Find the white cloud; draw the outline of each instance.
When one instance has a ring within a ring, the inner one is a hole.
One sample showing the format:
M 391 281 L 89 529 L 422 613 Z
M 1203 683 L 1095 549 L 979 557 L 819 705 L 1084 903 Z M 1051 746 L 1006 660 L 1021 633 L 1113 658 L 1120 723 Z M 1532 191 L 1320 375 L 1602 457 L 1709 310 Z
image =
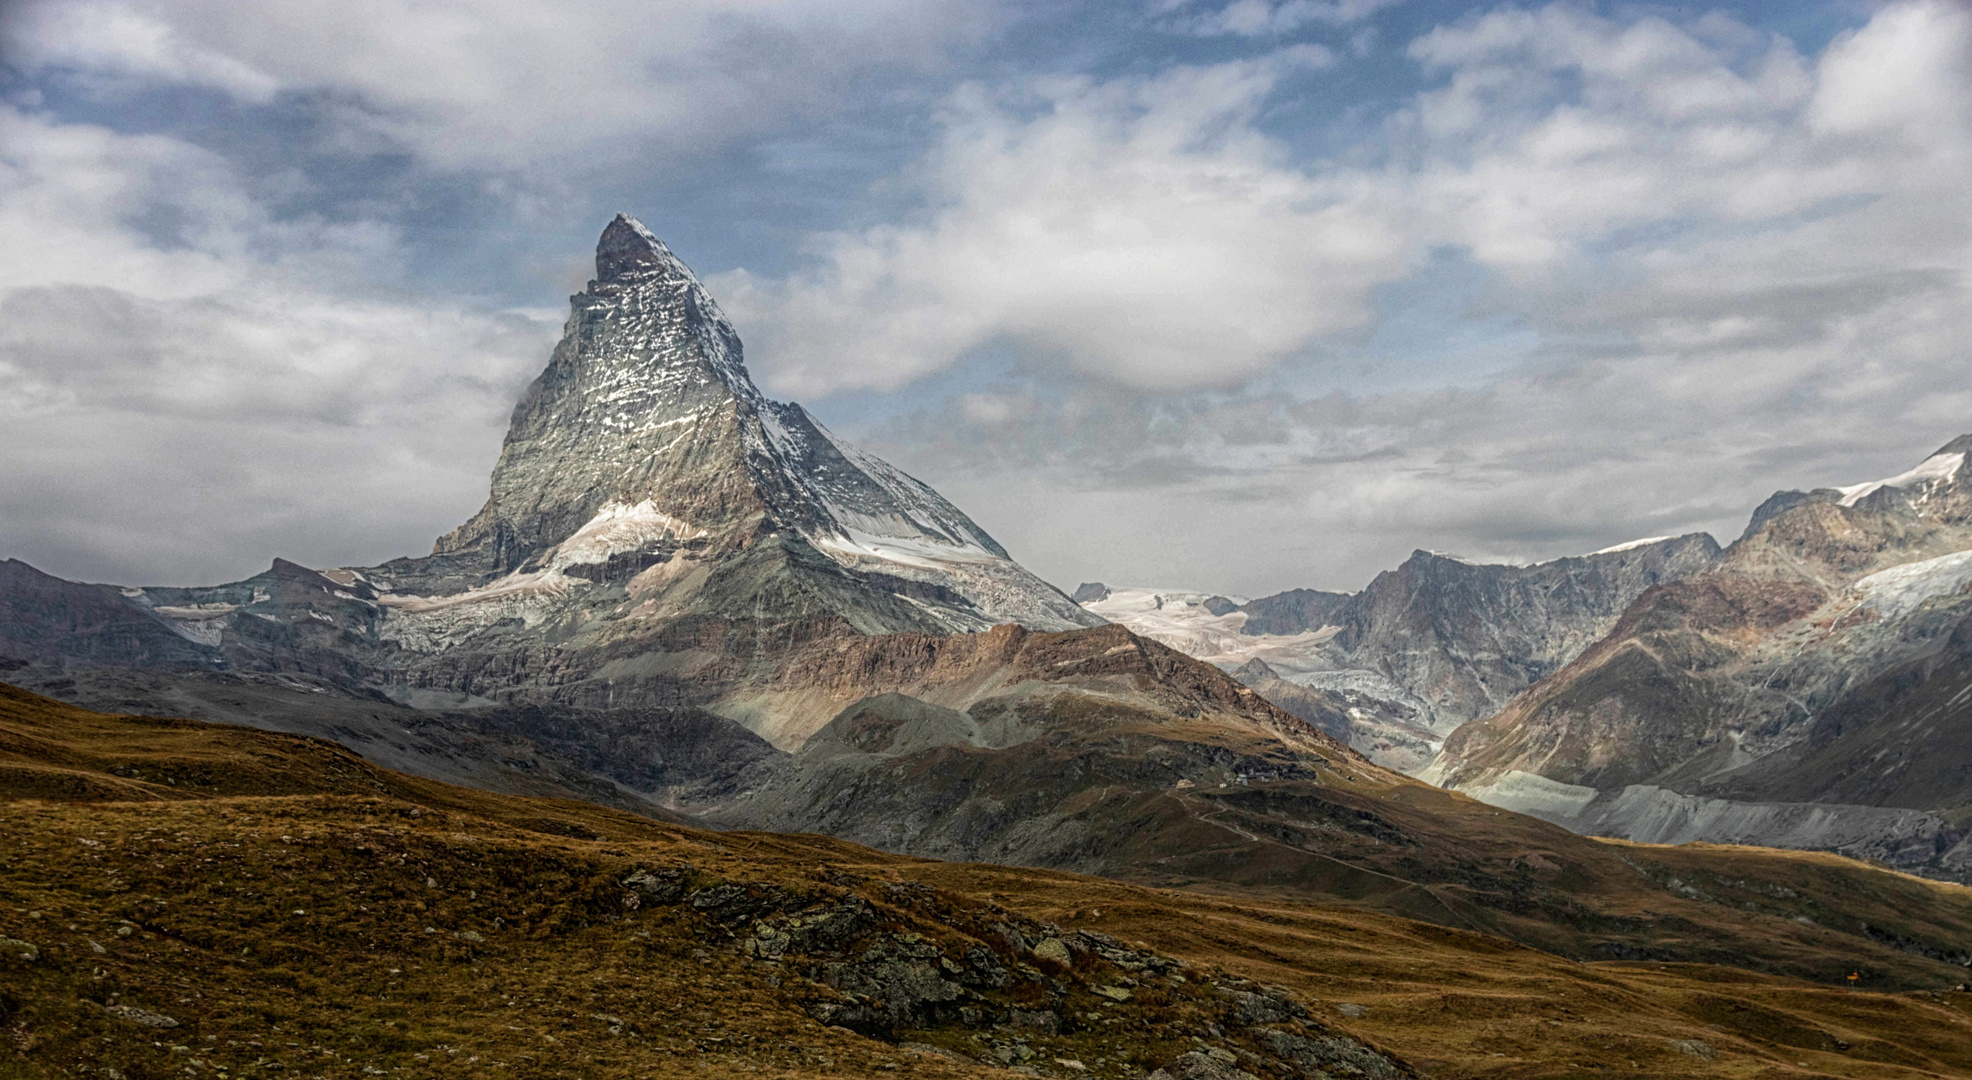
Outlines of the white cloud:
M 0 492 L 0 557 L 22 557 L 53 572 L 113 580 L 160 574 L 178 581 L 234 579 L 260 569 L 273 553 L 313 562 L 417 552 L 477 507 L 506 414 L 547 351 L 554 328 L 522 316 L 422 298 L 350 300 L 339 287 L 357 266 L 398 257 L 362 232 L 274 222 L 249 198 L 225 162 L 167 137 L 122 135 L 87 125 L 56 125 L 0 107 L 0 248 L 14 256 L 0 263 L 0 456 L 7 464 Z M 161 249 L 129 222 L 153 210 L 181 225 L 175 245 Z
M 1252 128 L 1254 114 L 1283 72 L 1328 61 L 1327 54 L 1300 48 L 1261 61 L 1175 69 L 1155 77 L 1098 84 L 1084 79 L 1049 79 L 1006 94 L 970 86 L 948 103 L 944 137 L 920 172 L 934 215 L 922 226 L 889 226 L 821 240 L 821 268 L 783 284 L 728 279 L 733 309 L 756 336 L 754 353 L 774 386 L 798 394 L 899 386 L 991 341 L 1008 340 L 1095 378 L 1152 391 L 1237 383 L 1272 366 L 1312 337 L 1359 326 L 1367 319 L 1369 290 L 1403 272 L 1409 253 L 1388 220 L 1354 206 L 1354 194 L 1318 184 L 1287 161 L 1281 147 Z
M 128 90 L 147 80 L 218 88 L 257 104 L 269 101 L 280 87 L 280 80 L 270 73 L 188 37 L 171 24 L 166 13 L 132 3 L 21 3 L 11 15 L 5 36 L 16 61 L 35 66 L 61 66 L 100 81 L 108 88 Z
M 1027 561 L 1062 580 L 1131 578 L 1250 592 L 1292 585 L 1356 586 L 1415 546 L 1533 559 L 1696 526 L 1732 532 L 1768 490 L 1892 474 L 1972 422 L 1963 343 L 1972 334 L 1971 27 L 1960 5 L 1903 2 L 1813 57 L 1727 18 L 1600 17 L 1575 6 L 1497 10 L 1424 36 L 1412 54 L 1434 81 L 1365 145 L 1312 164 L 1260 130 L 1286 76 L 1330 61 L 1317 50 L 1118 79 L 1023 79 L 959 92 L 944 105 L 939 143 L 904 179 L 926 195 L 918 215 L 885 227 L 817 236 L 814 269 L 782 281 L 735 273 L 715 282 L 773 389 L 805 395 L 905 385 L 994 342 L 1015 345 L 1048 378 L 973 391 L 884 449 L 937 483 Z M 355 283 L 396 274 L 405 252 L 388 229 L 275 219 L 227 160 L 168 137 L 127 135 L 0 110 L 0 460 L 0 550 L 66 573 L 113 579 L 239 577 L 277 553 L 315 563 L 414 552 L 476 507 L 512 395 L 544 358 L 552 326 L 443 299 L 377 299 Z M 929 65 L 971 25 L 950 9 L 873 9 L 839 29 L 793 5 L 639 8 L 611 24 L 604 10 L 492 4 L 481 22 L 448 5 L 103 5 L 74 0 L 74 24 L 38 23 L 39 61 L 117 80 L 197 82 L 252 100 L 320 92 L 355 120 L 439 164 L 523 168 L 618 138 L 718 138 L 828 108 L 859 73 L 886 65 Z M 1484 303 L 1548 339 L 1541 367 L 1452 390 L 1317 396 L 1223 393 L 1258 377 L 1290 388 L 1314 346 L 1351 356 L 1380 284 L 1399 283 L 1448 245 L 1501 278 Z M 169 244 L 142 233 L 145 221 L 169 223 Z
M 1410 53 L 1445 82 L 1391 118 L 1384 141 L 1357 154 L 1393 161 L 1383 169 L 1300 166 L 1256 127 L 1259 110 L 1283 73 L 1310 60 L 1305 51 L 1105 82 L 1052 79 L 996 91 L 970 86 L 948 103 L 942 141 L 916 171 L 930 213 L 923 222 L 818 238 L 819 268 L 781 283 L 736 276 L 727 282 L 772 381 L 798 395 L 903 385 L 995 340 L 1008 340 L 1090 377 L 1149 392 L 1236 385 L 1322 338 L 1365 324 L 1371 289 L 1408 274 L 1435 247 L 1454 244 L 1515 281 L 1533 308 L 1542 294 L 1647 278 L 1729 250 L 1740 276 L 1725 288 L 1731 298 L 1800 277 L 1805 266 L 1858 275 L 1937 260 L 1964 262 L 1968 15 L 1957 7 L 1918 3 L 1889 8 L 1810 64 L 1787 43 L 1714 15 L 1684 28 L 1654 16 L 1613 20 L 1567 5 L 1495 12 L 1418 38 Z M 1641 228 L 1667 237 L 1651 244 L 1621 236 Z M 1744 328 L 1764 317 L 1741 311 Z
M 1747 48 L 1757 36 L 1717 19 L 1690 31 L 1651 16 L 1624 23 L 1560 5 L 1532 12 L 1508 9 L 1459 26 L 1435 30 L 1412 44 L 1412 56 L 1449 77 L 1444 89 L 1425 94 L 1411 117 L 1425 162 L 1413 178 L 1420 223 L 1436 237 L 1468 246 L 1481 260 L 1521 274 L 1551 274 L 1618 229 L 1672 223 L 1719 226 L 1773 222 L 1844 197 L 1890 199 L 1954 227 L 1963 220 L 1954 208 L 1914 205 L 1962 155 L 1965 144 L 1967 14 L 1943 4 L 1909 4 L 1885 9 L 1865 28 L 1842 38 L 1811 66 L 1780 38 Z M 1557 91 L 1564 79 L 1580 83 L 1573 95 Z M 1705 30 L 1729 40 L 1723 45 L 1706 40 Z
M 1938 132 L 1963 133 L 1972 110 L 1972 97 L 1961 91 L 1972 82 L 1972 12 L 1962 6 L 1933 3 L 1909 3 L 1885 9 L 1862 31 L 1846 34 L 1832 44 L 1822 64 L 1822 87 L 1810 115 L 1816 129 L 1829 134 L 1894 134 L 1919 144 L 1930 143 Z
M 612 139 L 696 147 L 831 110 L 859 78 L 885 69 L 934 69 L 952 46 L 982 36 L 1001 21 L 995 4 L 898 0 L 603 0 L 549 5 L 527 0 L 261 0 L 247 5 L 227 0 L 25 0 L 5 23 L 7 49 L 33 70 L 69 70 L 85 80 L 162 81 L 215 87 L 260 103 L 280 92 L 328 95 L 324 111 L 347 139 L 384 138 L 441 167 L 513 169 L 553 164 L 566 168 L 577 151 L 612 161 L 627 155 Z
M 1009 421 L 961 410 L 890 432 L 887 450 L 968 505 L 1030 507 L 1063 490 L 1059 513 L 978 514 L 1009 548 L 1061 580 L 1164 581 L 1246 593 L 1303 584 L 1354 588 L 1419 545 L 1498 559 L 1544 558 L 1691 528 L 1735 536 L 1750 509 L 1774 489 L 1842 483 L 1900 471 L 1972 424 L 1972 378 L 1963 347 L 1972 328 L 1972 69 L 1972 13 L 1949 3 L 1894 4 L 1814 58 L 1719 16 L 1682 26 L 1649 17 L 1607 20 L 1571 7 L 1498 11 L 1425 36 L 1413 49 L 1443 80 L 1391 121 L 1391 167 L 1285 173 L 1396 234 L 1398 256 L 1449 243 L 1502 278 L 1485 302 L 1548 338 L 1539 365 L 1455 390 L 1329 395 L 1298 403 L 1288 394 L 1080 400 Z M 1204 354 L 1163 367 L 1164 386 L 1210 386 L 1217 369 Z M 931 260 L 876 261 L 867 278 Z M 1323 281 L 1310 274 L 1299 291 L 1320 298 Z M 1119 322 L 1082 331 L 1101 341 Z

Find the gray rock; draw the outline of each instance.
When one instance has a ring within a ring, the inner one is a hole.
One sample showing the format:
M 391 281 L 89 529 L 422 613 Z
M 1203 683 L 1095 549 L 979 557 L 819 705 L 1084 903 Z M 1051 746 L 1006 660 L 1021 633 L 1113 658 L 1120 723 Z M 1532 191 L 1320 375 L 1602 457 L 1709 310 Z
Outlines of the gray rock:
M 1714 1060 L 1717 1056 L 1717 1049 L 1704 1041 L 1693 1039 L 1673 1040 L 1671 1044 L 1672 1048 L 1682 1054 L 1702 1060 Z
M 639 869 L 624 879 L 622 883 L 625 887 L 634 890 L 652 902 L 663 904 L 674 903 L 685 894 L 685 872 L 676 868 L 660 870 Z
M 1051 1010 L 1027 1010 L 1015 1008 L 1009 1011 L 1009 1022 L 1016 1027 L 1036 1030 L 1051 1035 L 1059 1032 L 1061 1019 L 1059 1014 Z
M 167 1029 L 179 1026 L 179 1021 L 169 1016 L 128 1005 L 114 1005 L 106 1008 L 108 1014 L 129 1023 L 144 1027 Z
M 1255 1075 L 1238 1067 L 1238 1058 L 1228 1051 L 1217 1047 L 1213 1047 L 1206 1050 L 1190 1052 L 1180 1056 L 1170 1067 L 1170 1074 L 1177 1080 L 1260 1080 Z
M 1337 1035 L 1305 1036 L 1286 1031 L 1270 1030 L 1262 1033 L 1266 1044 L 1278 1057 L 1290 1062 L 1307 1077 L 1322 1077 L 1338 1075 L 1367 1077 L 1373 1080 L 1392 1080 L 1413 1075 L 1406 1067 L 1352 1039 Z
M 1073 959 L 1068 946 L 1058 938 L 1049 937 L 1044 939 L 1033 946 L 1032 953 L 1037 958 L 1051 961 L 1065 966 L 1072 965 Z
M 1525 810 L 1579 831 L 1658 843 L 1704 841 L 1831 850 L 1934 876 L 1972 880 L 1972 864 L 1953 851 L 1966 840 L 1951 813 L 1971 800 L 1972 702 L 1964 692 L 1972 677 L 1972 475 L 1962 467 L 1972 436 L 1953 440 L 1912 472 L 1874 484 L 1777 495 L 1757 512 L 1746 533 L 1704 570 L 1641 595 L 1604 640 L 1503 712 L 1451 735 L 1426 777 L 1484 798 L 1534 796 Z M 1555 785 L 1545 799 L 1525 777 Z
M 1685 578 L 1716 561 L 1720 548 L 1708 534 L 1692 534 L 1623 550 L 1561 559 L 1530 566 L 1476 564 L 1420 549 L 1397 569 L 1380 574 L 1365 590 L 1327 611 L 1327 622 L 1339 630 L 1323 652 L 1329 669 L 1372 671 L 1402 690 L 1401 704 L 1419 710 L 1412 722 L 1441 736 L 1468 721 L 1493 714 L 1536 681 L 1564 666 L 1609 631 L 1629 605 L 1653 585 Z

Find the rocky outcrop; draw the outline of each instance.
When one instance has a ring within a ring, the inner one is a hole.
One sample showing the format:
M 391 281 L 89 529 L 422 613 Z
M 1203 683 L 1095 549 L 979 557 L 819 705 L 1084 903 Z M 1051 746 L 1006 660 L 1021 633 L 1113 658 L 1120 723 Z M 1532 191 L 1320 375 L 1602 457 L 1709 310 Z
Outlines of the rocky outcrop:
M 1251 636 L 1273 636 L 1290 635 L 1338 624 L 1335 616 L 1354 598 L 1351 594 L 1302 589 L 1294 589 L 1248 602 L 1238 608 L 1248 616 L 1238 632 Z
M 1270 1076 L 1320 1078 L 1343 1075 L 1395 1080 L 1418 1075 L 1403 1061 L 1317 1019 L 1303 1002 L 1284 990 L 1187 963 L 1091 930 L 1068 930 L 916 882 L 888 882 L 830 870 L 823 881 L 796 884 L 725 879 L 683 862 L 642 866 L 622 878 L 626 908 L 646 916 L 656 909 L 697 928 L 700 941 L 732 950 L 773 972 L 789 1003 L 817 1022 L 962 1061 L 1014 1067 L 1033 1076 L 1081 1076 L 1098 1059 L 1135 1060 L 1183 1071 L 1191 1058 L 1245 1064 Z

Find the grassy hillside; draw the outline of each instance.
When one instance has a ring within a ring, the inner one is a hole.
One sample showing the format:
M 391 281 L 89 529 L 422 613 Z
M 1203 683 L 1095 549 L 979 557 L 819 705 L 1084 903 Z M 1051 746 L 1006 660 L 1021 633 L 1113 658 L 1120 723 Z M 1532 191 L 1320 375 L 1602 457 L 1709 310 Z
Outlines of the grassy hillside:
M 1864 992 L 1704 965 L 1572 961 L 1480 933 L 1296 901 L 1256 888 L 1174 892 L 1064 873 L 912 860 L 821 837 L 708 832 L 592 805 L 481 793 L 386 772 L 324 743 L 230 727 L 101 716 L 21 694 L 0 695 L 0 964 L 0 1075 L 70 1076 L 993 1076 L 1014 1065 L 1055 1076 L 1408 1076 L 1957 1076 L 1972 1059 L 1972 995 L 1946 992 L 1953 966 L 1904 968 L 1939 989 Z M 1677 874 L 1699 897 L 1653 886 L 1656 902 L 1678 912 L 1725 908 L 1719 853 L 1620 846 L 1610 851 Z M 1836 859 L 1761 855 L 1806 874 L 1866 872 Z

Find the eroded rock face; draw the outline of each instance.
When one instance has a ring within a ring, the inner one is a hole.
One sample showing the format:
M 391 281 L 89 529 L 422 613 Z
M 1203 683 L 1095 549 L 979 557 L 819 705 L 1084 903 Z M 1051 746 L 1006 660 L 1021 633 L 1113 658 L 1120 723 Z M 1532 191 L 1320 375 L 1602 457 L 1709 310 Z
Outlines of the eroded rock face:
M 1897 865 L 1960 876 L 1972 861 L 1956 830 L 1934 815 L 1972 803 L 1965 689 L 1972 675 L 1972 487 L 1962 469 L 1972 436 L 1953 441 L 1910 472 L 1884 481 L 1772 497 L 1755 515 L 1747 531 L 1711 568 L 1642 594 L 1609 635 L 1497 716 L 1454 733 L 1429 778 L 1473 791 L 1498 789 L 1511 774 L 1524 773 L 1590 791 L 1595 805 L 1567 812 L 1601 833 L 1648 839 L 1667 829 L 1684 838 L 1831 847 L 1894 860 Z
M 1708 534 L 1695 534 L 1524 567 L 1474 564 L 1420 550 L 1396 570 L 1386 572 L 1331 617 L 1339 630 L 1330 646 L 1340 667 L 1375 670 L 1406 690 L 1422 706 L 1418 724 L 1444 735 L 1465 722 L 1495 713 L 1528 686 L 1580 654 L 1609 630 L 1632 601 L 1654 585 L 1686 577 L 1714 561 L 1720 549 Z
M 1232 672 L 1234 677 L 1278 707 L 1306 721 L 1380 765 L 1407 773 L 1417 772 L 1431 761 L 1442 742 L 1435 732 L 1418 724 L 1419 710 L 1393 698 L 1368 693 L 1345 684 L 1328 688 L 1308 686 L 1286 680 L 1258 657 Z

